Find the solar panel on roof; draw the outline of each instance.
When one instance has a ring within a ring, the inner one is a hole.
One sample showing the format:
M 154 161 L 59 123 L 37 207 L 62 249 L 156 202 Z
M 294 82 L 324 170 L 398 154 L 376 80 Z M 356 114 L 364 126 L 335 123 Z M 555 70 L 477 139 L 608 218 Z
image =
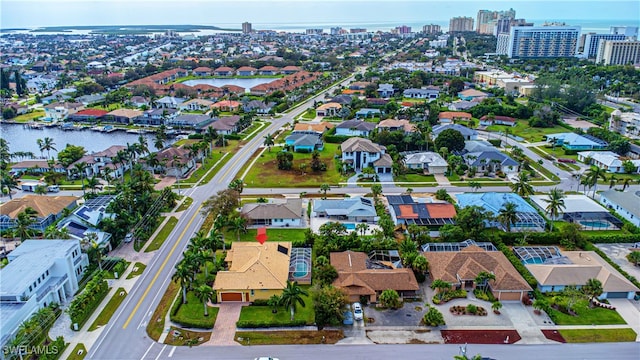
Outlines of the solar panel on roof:
M 77 210 L 76 215 L 85 220 L 89 220 L 90 217 L 86 214 L 91 210 L 84 206 L 81 207 L 81 208 Z
M 286 255 L 288 255 L 288 248 L 285 247 L 281 245 L 278 245 L 277 250 L 277 251 L 282 253 Z

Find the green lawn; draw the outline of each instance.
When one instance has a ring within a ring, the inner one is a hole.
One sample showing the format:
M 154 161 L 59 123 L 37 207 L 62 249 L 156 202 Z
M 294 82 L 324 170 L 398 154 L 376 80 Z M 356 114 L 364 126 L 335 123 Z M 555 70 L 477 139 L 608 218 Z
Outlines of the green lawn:
M 549 128 L 540 128 L 530 127 L 528 120 L 517 120 L 516 125 L 512 127 L 500 125 L 492 125 L 487 127 L 487 131 L 503 133 L 505 130 L 512 134 L 523 138 L 530 142 L 536 142 L 543 141 L 543 135 L 557 133 L 570 132 L 569 130 L 560 126 L 556 126 Z
M 185 179 L 181 181 L 181 185 L 190 184 L 190 185 L 194 184 L 204 176 L 208 170 L 212 167 L 222 158 L 223 154 L 221 151 L 214 151 L 211 156 L 206 159 L 206 163 L 201 165 L 199 168 L 192 172 L 189 178 Z
M 311 120 L 315 119 L 316 116 L 316 112 L 314 108 L 310 108 L 305 112 L 301 115 L 301 117 L 302 119 Z
M 300 331 L 254 331 L 248 332 L 242 331 L 236 332 L 235 340 L 245 346 L 258 345 L 282 345 L 305 344 L 334 344 L 344 337 L 342 330 L 322 330 L 318 331 L 302 330 Z
M 430 182 L 435 183 L 436 181 L 434 176 L 432 175 L 414 174 L 402 174 L 404 175 L 399 175 L 394 177 L 394 181 L 397 182 Z
M 38 110 L 25 114 L 19 115 L 12 119 L 13 121 L 18 122 L 28 122 L 43 117 L 45 114 L 44 110 Z
M 210 329 L 214 327 L 219 308 L 215 307 L 208 307 L 208 316 L 204 317 L 204 308 L 203 304 L 196 296 L 193 292 L 187 292 L 187 304 L 181 304 L 179 309 L 175 315 L 171 314 L 171 320 L 179 324 L 187 327 L 204 328 Z M 182 294 L 181 290 L 179 296 L 176 302 L 176 307 L 182 300 Z
M 85 358 L 87 354 L 87 350 L 84 345 L 83 343 L 80 343 L 76 345 L 67 359 L 68 360 L 81 360 Z M 79 351 L 82 351 L 82 354 L 78 354 Z
M 178 218 L 171 216 L 158 234 L 152 241 L 149 245 L 145 250 L 145 252 L 151 252 L 159 249 L 162 245 L 170 233 L 172 232 L 178 221 Z
M 244 141 L 247 141 L 254 137 L 257 133 L 258 132 L 255 133 L 253 132 L 264 127 L 267 123 L 259 121 L 254 121 L 251 125 L 242 131 L 239 135 L 241 135 L 242 136 Z M 251 135 L 250 137 L 248 136 Z
M 244 306 L 241 311 L 239 321 L 247 321 L 270 324 L 272 326 L 281 326 L 290 324 L 290 311 L 281 307 L 278 308 L 278 312 L 274 314 L 270 306 Z M 294 320 L 304 320 L 307 325 L 313 324 L 315 320 L 315 316 L 311 296 L 302 296 L 306 307 L 297 306 L 294 318 Z M 305 290 L 309 293 L 309 286 L 301 286 Z
M 91 326 L 89 327 L 88 331 L 93 331 L 97 329 L 102 326 L 106 325 L 119 306 L 124 300 L 127 294 L 124 288 L 118 288 L 113 296 L 103 309 Z
M 136 262 L 133 267 L 133 269 L 129 274 L 126 279 L 131 279 L 137 276 L 141 275 L 146 268 L 146 265 L 142 263 L 138 262 Z
M 575 329 L 559 330 L 560 333 L 567 342 L 568 343 L 580 343 L 603 342 L 635 342 L 637 335 L 633 329 L 629 328 L 625 328 L 621 329 Z
M 290 241 L 288 242 L 304 241 L 305 237 L 306 229 L 288 229 L 268 228 L 267 231 L 268 241 Z M 257 229 L 249 229 L 246 233 L 240 235 L 240 241 L 256 241 L 255 238 L 257 234 Z M 224 235 L 226 242 L 231 240 L 236 241 L 237 237 L 235 232 L 230 231 L 226 231 Z
M 576 316 L 569 315 L 552 309 L 552 314 L 549 314 L 557 325 L 608 325 L 627 324 L 624 320 L 615 310 L 611 310 L 598 307 L 589 308 L 588 301 L 584 300 L 577 303 L 574 308 L 578 315 Z
M 577 161 L 578 157 L 577 155 L 567 155 L 564 148 L 560 146 L 550 147 L 545 146 L 543 147 L 539 147 L 537 148 L 552 156 L 556 158 L 556 159 L 561 158 L 569 159 L 573 159 Z
M 318 187 L 324 183 L 334 185 L 347 180 L 338 171 L 334 157 L 337 153 L 340 145 L 327 143 L 324 148 L 320 153 L 320 160 L 325 163 L 327 167 L 327 171 L 315 172 L 311 171 L 309 166 L 312 154 L 308 153 L 293 153 L 293 166 L 291 170 L 279 170 L 277 167 L 277 150 L 263 152 L 254 164 L 245 178 L 245 184 L 251 188 L 257 187 L 262 188 L 287 187 Z M 307 163 L 307 168 L 304 174 L 301 172 L 299 166 L 303 163 Z
M 176 210 L 176 212 L 184 211 L 184 210 L 188 209 L 191 204 L 193 203 L 193 199 L 190 197 L 186 197 L 180 205 Z
M 542 174 L 552 181 L 558 181 L 560 180 L 558 176 L 557 176 L 542 165 L 530 159 L 529 158 L 529 163 L 531 167 L 537 171 L 538 173 Z M 535 178 L 533 179 L 529 179 L 534 181 L 538 179 Z M 543 181 L 546 179 L 542 178 L 544 179 L 539 179 Z

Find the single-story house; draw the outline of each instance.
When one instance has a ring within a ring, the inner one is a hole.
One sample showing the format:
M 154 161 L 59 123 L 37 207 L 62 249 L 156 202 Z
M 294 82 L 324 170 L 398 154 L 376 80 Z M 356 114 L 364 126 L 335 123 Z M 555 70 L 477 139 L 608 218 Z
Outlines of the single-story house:
M 389 212 L 392 219 L 396 225 L 409 225 L 414 224 L 428 226 L 440 226 L 446 224 L 455 224 L 454 219 L 456 215 L 456 210 L 454 206 L 447 202 L 432 202 L 431 199 L 419 202 L 410 195 L 390 195 L 386 197 L 389 204 Z
M 242 104 L 240 102 L 231 100 L 222 100 L 211 105 L 211 108 L 219 109 L 221 111 L 235 111 L 239 109 Z
M 345 136 L 355 136 L 368 137 L 372 131 L 376 128 L 376 124 L 374 123 L 364 121 L 362 120 L 355 119 L 351 120 L 348 120 L 341 123 L 336 126 L 336 135 Z
M 238 132 L 238 128 L 237 125 L 241 118 L 239 115 L 235 115 L 231 116 L 225 116 L 215 119 L 214 117 L 214 121 L 205 126 L 202 130 L 206 130 L 206 127 L 211 127 L 215 129 L 218 134 L 227 135 Z
M 479 102 L 475 101 L 470 101 L 460 100 L 452 103 L 448 104 L 447 108 L 450 110 L 455 112 L 460 111 L 468 110 L 479 104 Z
M 236 70 L 237 75 L 240 76 L 252 76 L 256 74 L 258 70 L 256 68 L 248 66 L 242 66 Z
M 589 135 L 582 135 L 574 133 L 557 133 L 555 134 L 550 134 L 546 135 L 546 141 L 551 144 L 555 143 L 556 146 L 561 146 L 567 150 L 605 150 L 609 143 Z
M 132 106 L 137 107 L 135 108 L 140 108 L 144 106 L 148 107 L 150 106 L 150 102 L 145 97 L 141 96 L 134 96 L 129 99 L 128 103 Z
M 610 151 L 585 151 L 583 152 L 578 152 L 578 160 L 590 165 L 594 165 L 611 173 L 626 173 L 623 163 L 628 160 L 622 160 L 619 155 Z M 630 160 L 629 161 L 635 166 L 633 173 L 637 173 L 640 172 L 640 159 Z
M 331 98 L 329 102 L 334 102 L 339 103 L 343 105 L 349 105 L 352 103 L 353 99 L 354 98 L 350 95 L 346 95 L 342 94 L 343 95 L 338 95 L 332 98 Z
M 587 196 L 582 194 L 565 194 L 563 200 L 564 204 L 564 208 L 561 209 L 557 217 L 551 220 L 561 220 L 565 215 L 572 214 L 601 213 L 603 212 L 608 213 L 608 211 L 598 203 Z M 548 195 L 530 195 L 529 198 L 540 211 L 545 212 L 549 203 L 547 200 L 549 199 Z M 549 214 L 547 214 L 548 218 Z
M 246 204 L 242 207 L 241 214 L 249 220 L 249 225 L 254 226 L 289 227 L 299 227 L 302 223 L 302 203 L 301 199 L 288 199 L 283 202 L 277 201 L 266 203 L 250 203 Z
M 458 251 L 428 251 L 421 253 L 429 261 L 429 270 L 432 280 L 439 279 L 451 284 L 453 288 L 470 289 L 480 286 L 485 286 L 485 284 L 476 284 L 476 279 L 479 273 L 483 271 L 495 275 L 495 280 L 488 281 L 488 287 L 496 299 L 502 301 L 522 301 L 532 289 L 507 258 L 501 251 L 488 251 L 473 244 Z
M 88 106 L 92 104 L 102 103 L 103 102 L 105 98 L 105 94 L 91 94 L 82 96 L 76 98 L 76 101 L 80 102 L 86 106 Z
M 324 144 L 320 135 L 316 134 L 312 134 L 299 132 L 297 133 L 295 132 L 285 138 L 285 142 L 287 146 L 293 147 L 294 152 L 312 152 L 315 150 L 322 151 L 324 147 Z
M 475 89 L 466 89 L 458 93 L 457 96 L 462 100 L 471 101 L 475 99 L 480 99 L 485 98 L 490 96 L 489 94 Z
M 288 75 L 294 74 L 303 70 L 301 68 L 297 66 L 289 65 L 290 66 L 286 66 L 281 69 L 281 73 Z
M 316 110 L 316 115 L 320 117 L 331 116 L 338 116 L 339 113 L 342 108 L 342 105 L 338 103 L 332 102 L 328 102 L 330 103 L 323 104 L 319 106 Z
M 463 136 L 465 140 L 476 140 L 478 135 L 476 130 L 457 124 L 442 124 L 432 127 L 432 135 L 434 139 L 443 131 L 447 129 L 451 129 L 459 131 Z
M 53 164 L 53 167 L 50 167 L 47 160 L 26 160 L 13 164 L 11 167 L 10 174 L 21 174 L 26 172 L 31 171 L 38 173 L 45 173 L 51 170 L 58 173 L 66 173 L 66 169 L 61 165 L 57 163 Z
M 74 196 L 52 196 L 30 195 L 26 195 L 22 197 L 10 200 L 5 203 L 0 205 L 0 230 L 5 230 L 14 228 L 19 214 L 23 212 L 28 208 L 32 208 L 36 213 L 33 224 L 28 227 L 38 231 L 43 231 L 61 217 L 66 209 L 70 210 L 76 207 L 78 198 Z
M 497 216 L 506 203 L 514 203 L 516 206 L 518 220 L 510 226 L 513 231 L 522 231 L 526 229 L 532 231 L 544 231 L 546 224 L 546 220 L 539 214 L 537 210 L 518 195 L 514 193 L 507 193 L 487 192 L 485 193 L 464 193 L 455 195 L 459 208 L 464 208 L 470 206 L 478 206 L 492 214 L 493 216 Z M 506 230 L 503 224 L 498 221 L 488 221 L 487 226 L 495 227 Z
M 266 242 L 262 244 L 255 242 L 235 242 L 233 246 L 227 253 L 225 260 L 228 270 L 218 272 L 212 288 L 216 291 L 217 302 L 251 302 L 257 300 L 267 300 L 274 295 L 280 296 L 282 290 L 286 288 L 289 277 L 289 270 L 292 247 L 291 242 Z
M 165 96 L 155 101 L 155 107 L 161 109 L 180 109 L 182 105 L 182 104 L 187 100 L 183 98 L 179 98 L 171 96 Z
M 573 285 L 579 288 L 585 285 L 589 279 L 598 279 L 602 284 L 603 292 L 598 299 L 605 299 L 620 298 L 633 299 L 636 292 L 640 289 L 623 276 L 617 271 L 594 251 L 563 251 L 562 255 L 566 259 L 565 263 L 524 264 L 532 275 L 533 275 L 538 283 L 538 289 L 542 292 L 556 292 L 561 291 L 567 286 Z
M 279 74 L 280 70 L 279 68 L 272 66 L 267 66 L 264 66 L 257 70 L 260 75 L 275 75 Z
M 478 171 L 483 172 L 485 171 L 494 172 L 500 171 L 504 173 L 516 173 L 519 169 L 519 163 L 507 155 L 495 149 L 489 149 L 481 151 L 466 153 L 463 157 L 468 166 L 475 167 Z
M 368 139 L 357 137 L 352 137 L 343 142 L 340 146 L 342 154 L 342 162 L 352 167 L 356 172 L 370 166 L 374 167 L 376 173 L 391 173 L 392 165 L 392 160 L 389 154 L 386 154 L 386 147 L 374 143 Z
M 254 111 L 258 114 L 262 115 L 269 114 L 275 104 L 276 103 L 272 102 L 266 103 L 260 100 L 251 100 L 253 101 L 249 101 L 246 105 L 243 105 L 243 109 L 245 112 L 249 112 Z
M 366 118 L 371 117 L 382 116 L 382 113 L 380 109 L 370 108 L 362 108 L 356 112 L 355 117 L 359 119 L 360 118 Z
M 94 109 L 86 109 L 77 112 L 68 116 L 67 119 L 68 121 L 79 122 L 95 122 L 101 120 L 108 112 L 104 110 Z
M 378 217 L 375 208 L 371 199 L 360 197 L 352 197 L 354 198 L 314 200 L 312 202 L 311 217 L 327 218 L 333 220 L 357 222 L 374 223 L 378 222 Z
M 235 74 L 235 70 L 232 68 L 224 66 L 221 66 L 214 70 L 213 72 L 215 76 L 232 76 Z
M 402 131 L 406 134 L 414 133 L 418 130 L 415 125 L 410 123 L 408 120 L 385 119 L 385 120 L 380 121 L 376 127 L 381 131 L 385 130 L 390 131 Z
M 300 122 L 294 125 L 293 133 L 299 133 L 314 134 L 321 135 L 334 127 L 334 124 L 327 122 L 312 123 L 306 122 Z
M 379 97 L 386 98 L 391 97 L 395 93 L 395 89 L 394 89 L 392 84 L 379 84 L 377 91 L 377 93 L 381 96 Z
M 485 115 L 480 118 L 480 125 L 486 126 L 493 125 L 499 125 L 514 126 L 516 122 L 516 119 L 511 117 L 505 116 L 500 116 L 498 115 L 490 117 L 490 116 Z
M 640 227 L 640 191 L 633 191 L 621 192 L 611 189 L 600 194 L 600 200 L 604 206 L 615 211 L 618 214 L 631 222 L 635 225 Z
M 445 111 L 447 112 L 442 112 L 438 114 L 438 120 L 440 124 L 451 124 L 455 122 L 457 120 L 462 120 L 467 121 L 471 120 L 472 116 L 470 113 L 462 112 L 453 112 Z
M 132 124 L 139 120 L 143 115 L 143 111 L 138 110 L 121 108 L 122 109 L 117 109 L 110 112 L 105 115 L 103 119 L 106 121 L 124 124 Z
M 211 68 L 207 67 L 198 67 L 194 69 L 193 68 L 192 74 L 199 77 L 210 76 L 213 72 L 213 70 Z
M 330 255 L 330 263 L 336 270 L 339 276 L 333 281 L 333 286 L 343 290 L 347 295 L 349 302 L 357 302 L 361 301 L 361 297 L 367 297 L 368 303 L 376 303 L 380 295 L 384 290 L 391 289 L 397 291 L 401 298 L 414 298 L 418 296 L 419 286 L 414 275 L 413 271 L 407 268 L 397 268 L 392 264 L 387 262 L 372 260 L 363 252 L 345 251 L 343 252 L 332 252 Z
M 192 128 L 197 129 L 202 128 L 215 120 L 208 115 L 202 114 L 186 114 L 181 114 L 177 116 L 173 119 L 166 121 L 166 125 L 182 128 Z
M 441 155 L 435 152 L 415 152 L 413 153 L 402 153 L 404 156 L 404 163 L 407 168 L 412 169 L 419 169 L 428 174 L 444 174 L 449 164 L 443 159 Z
M 210 109 L 211 105 L 215 104 L 212 101 L 203 99 L 199 99 L 195 98 L 197 99 L 193 99 L 186 101 L 179 106 L 180 110 L 195 111 L 205 111 Z
M 143 115 L 136 120 L 136 123 L 140 124 L 153 125 L 159 125 L 166 124 L 170 121 L 176 118 L 180 113 L 177 109 L 150 109 L 144 111 Z
M 404 99 L 405 98 L 429 99 L 430 100 L 437 99 L 439 95 L 439 88 L 433 87 L 434 88 L 418 89 L 412 88 L 404 90 L 403 95 Z

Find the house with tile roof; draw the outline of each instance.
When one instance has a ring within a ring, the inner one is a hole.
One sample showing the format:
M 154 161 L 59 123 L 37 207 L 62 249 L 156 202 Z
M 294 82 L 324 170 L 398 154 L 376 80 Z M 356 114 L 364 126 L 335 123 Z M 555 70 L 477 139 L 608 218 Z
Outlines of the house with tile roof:
M 480 272 L 486 272 L 495 275 L 495 279 L 488 282 L 489 289 L 497 300 L 504 301 L 521 301 L 532 289 L 507 258 L 501 251 L 489 251 L 474 245 L 463 248 L 459 251 L 426 251 L 421 254 L 429 261 L 429 272 L 432 280 L 440 279 L 451 284 L 453 288 L 472 289 L 485 284 L 476 284 L 475 280 Z
M 5 230 L 14 228 L 19 214 L 23 212 L 29 207 L 36 211 L 34 223 L 28 228 L 39 231 L 44 231 L 46 227 L 52 224 L 63 215 L 65 209 L 71 210 L 77 206 L 78 197 L 72 196 L 52 196 L 30 195 L 26 195 L 22 197 L 10 200 L 0 205 L 0 230 Z
M 379 220 L 375 208 L 371 199 L 363 197 L 352 197 L 354 198 L 336 199 L 318 199 L 312 201 L 311 217 L 324 218 L 336 221 L 343 221 L 358 222 L 375 223 Z
M 168 176 L 180 177 L 182 178 L 196 166 L 195 159 L 189 156 L 189 151 L 181 147 L 169 147 L 159 151 L 155 155 L 156 160 L 158 160 L 158 165 L 153 168 L 153 172 L 161 172 Z
M 295 125 L 292 133 L 302 133 L 322 135 L 323 134 L 334 127 L 334 124 L 324 121 L 318 123 L 300 122 Z
M 443 174 L 447 171 L 448 163 L 442 157 L 441 155 L 435 152 L 408 152 L 406 153 L 401 153 L 404 157 L 404 163 L 407 168 L 420 170 L 427 174 Z
M 241 214 L 249 220 L 249 226 L 292 227 L 299 227 L 302 223 L 302 203 L 301 199 L 286 199 L 284 202 L 275 200 L 269 203 L 250 203 L 246 204 L 242 207 Z
M 542 292 L 556 292 L 561 291 L 569 285 L 573 285 L 579 288 L 585 285 L 589 279 L 598 279 L 602 284 L 603 292 L 598 299 L 605 299 L 620 298 L 633 299 L 634 295 L 640 289 L 623 276 L 594 251 L 563 251 L 562 254 L 566 259 L 565 263 L 524 264 L 527 268 L 536 279 L 538 283 L 538 289 Z
M 214 103 L 213 101 L 202 99 L 195 98 L 184 102 L 179 106 L 180 110 L 193 111 L 208 111 L 210 108 Z
M 252 76 L 256 74 L 258 70 L 256 68 L 248 66 L 242 66 L 236 70 L 237 75 L 240 76 Z
M 203 77 L 212 75 L 213 71 L 211 68 L 207 67 L 198 67 L 194 69 L 193 68 L 192 74 L 195 76 Z
M 334 102 L 328 102 L 330 103 L 323 104 L 316 108 L 316 116 L 320 117 L 331 116 L 338 116 L 339 113 L 342 108 L 342 105 L 338 103 Z
M 392 167 L 392 160 L 389 154 L 386 154 L 386 147 L 374 143 L 368 139 L 357 137 L 353 137 L 348 139 L 340 145 L 342 156 L 342 162 L 350 166 L 356 171 L 361 171 L 362 169 L 370 166 L 373 167 L 376 173 L 391 173 Z
M 387 262 L 370 259 L 364 252 L 345 251 L 343 252 L 332 252 L 330 255 L 330 264 L 334 266 L 338 273 L 338 277 L 333 281 L 333 286 L 343 290 L 346 294 L 350 302 L 359 302 L 362 296 L 367 297 L 369 303 L 376 303 L 379 296 L 383 291 L 389 289 L 396 290 L 401 298 L 414 298 L 418 296 L 419 286 L 414 275 L 413 271 L 407 268 L 396 267 L 391 262 Z
M 242 118 L 238 115 L 234 115 L 230 116 L 225 116 L 215 119 L 217 118 L 212 119 L 215 120 L 201 129 L 205 132 L 207 127 L 211 127 L 215 129 L 218 134 L 228 135 L 234 133 L 238 132 L 238 123 Z
M 460 100 L 471 101 L 477 99 L 482 99 L 490 96 L 489 94 L 478 90 L 469 88 L 462 91 L 457 94 L 458 98 L 462 99 Z
M 133 124 L 144 115 L 143 111 L 138 110 L 121 108 L 122 109 L 117 109 L 110 112 L 104 115 L 104 120 L 109 122 L 113 122 L 123 124 Z
M 50 167 L 47 160 L 24 160 L 19 162 L 12 165 L 11 166 L 10 174 L 14 175 L 17 174 L 21 174 L 28 171 L 32 171 L 38 173 L 45 173 L 49 171 L 53 171 L 59 173 L 66 173 L 66 169 L 62 165 L 58 164 L 53 164 L 53 167 Z
M 476 140 L 478 135 L 476 130 L 467 127 L 462 125 L 456 124 L 442 124 L 432 127 L 432 135 L 434 140 L 443 131 L 448 129 L 452 129 L 457 131 L 461 133 L 465 140 Z
M 515 126 L 516 122 L 516 119 L 511 117 L 498 115 L 492 116 L 484 115 L 479 119 L 482 126 L 498 125 Z
M 457 120 L 462 120 L 466 121 L 471 120 L 472 116 L 470 113 L 462 112 L 449 111 L 445 111 L 438 114 L 438 120 L 440 124 L 451 124 L 455 122 Z
M 218 302 L 232 301 L 237 302 L 251 302 L 257 300 L 267 300 L 273 295 L 280 295 L 287 284 L 292 246 L 291 242 L 268 242 L 262 244 L 255 242 L 234 242 L 233 246 L 227 253 L 225 260 L 228 270 L 218 272 L 214 281 L 213 288 L 216 292 Z
M 68 121 L 79 122 L 94 122 L 99 121 L 109 112 L 105 110 L 95 109 L 85 109 L 77 112 L 68 116 L 67 119 Z
M 235 70 L 232 68 L 224 66 L 223 66 L 216 68 L 213 72 L 213 74 L 216 76 L 232 76 L 235 74 Z
M 392 132 L 393 131 L 401 131 L 405 134 L 409 134 L 413 133 L 417 131 L 416 125 L 410 123 L 409 120 L 401 119 L 402 120 L 394 119 L 386 119 L 379 122 L 376 127 L 380 131 L 384 131 L 384 130 Z
M 336 135 L 343 136 L 353 136 L 368 137 L 372 131 L 376 128 L 376 124 L 371 122 L 367 122 L 363 120 L 355 119 L 351 119 L 353 120 L 348 120 L 341 123 L 336 126 Z
M 276 75 L 280 73 L 280 69 L 276 67 L 266 65 L 268 66 L 264 66 L 257 70 L 260 75 Z

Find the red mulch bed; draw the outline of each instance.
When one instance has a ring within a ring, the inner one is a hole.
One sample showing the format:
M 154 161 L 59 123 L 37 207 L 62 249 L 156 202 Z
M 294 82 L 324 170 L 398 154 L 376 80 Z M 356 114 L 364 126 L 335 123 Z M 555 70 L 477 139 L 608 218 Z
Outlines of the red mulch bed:
M 547 339 L 562 343 L 566 343 L 566 341 L 560 333 L 556 330 L 541 330 L 544 335 Z
M 446 344 L 462 344 L 466 343 L 477 344 L 504 344 L 505 339 L 509 336 L 508 344 L 512 344 L 522 339 L 516 330 L 441 330 L 441 334 Z

